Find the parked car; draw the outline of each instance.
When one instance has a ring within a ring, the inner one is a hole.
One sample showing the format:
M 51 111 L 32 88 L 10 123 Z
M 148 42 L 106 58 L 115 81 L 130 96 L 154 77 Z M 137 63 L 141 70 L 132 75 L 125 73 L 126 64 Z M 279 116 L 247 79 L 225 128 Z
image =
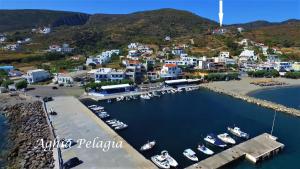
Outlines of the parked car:
M 74 157 L 70 159 L 63 164 L 63 168 L 65 169 L 69 169 L 79 165 L 84 162 L 80 160 L 79 161 L 78 157 Z
M 53 90 L 57 90 L 59 88 L 55 86 L 52 87 Z

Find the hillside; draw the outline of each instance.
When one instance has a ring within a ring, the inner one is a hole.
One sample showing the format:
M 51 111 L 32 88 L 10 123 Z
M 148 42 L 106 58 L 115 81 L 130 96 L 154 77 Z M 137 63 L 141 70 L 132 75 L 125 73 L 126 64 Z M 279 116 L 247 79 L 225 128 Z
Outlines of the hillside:
M 81 25 L 85 24 L 88 19 L 90 15 L 76 12 L 55 11 L 47 10 L 0 10 L 0 23 L 4 24 L 0 24 L 0 32 L 13 31 L 25 29 L 31 29 L 38 26 L 51 26 L 55 27 L 63 25 Z

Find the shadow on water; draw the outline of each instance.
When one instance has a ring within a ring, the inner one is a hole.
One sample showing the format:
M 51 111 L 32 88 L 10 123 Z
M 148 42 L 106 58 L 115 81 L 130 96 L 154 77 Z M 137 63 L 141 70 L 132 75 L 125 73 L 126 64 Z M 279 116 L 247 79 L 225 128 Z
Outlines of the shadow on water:
M 150 100 L 135 100 L 109 103 L 103 102 L 96 102 L 92 100 L 81 100 L 85 105 L 97 104 L 104 106 L 106 110 L 112 117 L 127 123 L 130 127 L 117 133 L 137 150 L 149 140 L 156 140 L 157 144 L 154 149 L 147 152 L 141 152 L 148 160 L 152 156 L 158 154 L 163 150 L 167 150 L 171 156 L 177 160 L 181 168 L 194 164 L 181 154 L 185 149 L 190 148 L 195 151 L 200 161 L 208 157 L 196 149 L 198 144 L 204 144 L 203 138 L 208 134 L 213 133 L 217 134 L 225 132 L 227 127 L 235 125 L 240 127 L 252 137 L 259 135 L 266 132 L 270 132 L 274 113 L 273 110 L 267 109 L 226 96 L 203 89 L 199 91 L 186 92 L 175 94 L 166 94 L 159 98 L 153 98 Z M 292 131 L 300 131 L 300 120 L 282 113 L 278 113 L 275 127 L 274 128 L 274 135 L 278 137 L 280 142 L 284 143 L 286 146 L 283 152 L 269 160 L 264 161 L 262 164 L 254 165 L 244 161 L 240 161 L 232 166 L 237 169 L 252 169 L 256 168 L 265 169 L 280 169 L 284 168 L 295 169 L 299 169 L 294 165 L 298 163 L 300 151 L 300 144 L 299 146 L 300 135 Z M 223 150 L 210 146 L 211 149 L 217 153 Z M 244 140 L 237 139 L 238 144 Z

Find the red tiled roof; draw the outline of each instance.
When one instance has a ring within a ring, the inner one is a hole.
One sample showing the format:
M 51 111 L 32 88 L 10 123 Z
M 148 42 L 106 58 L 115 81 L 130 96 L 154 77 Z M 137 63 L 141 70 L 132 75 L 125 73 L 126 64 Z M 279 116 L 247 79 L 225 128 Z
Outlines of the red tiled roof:
M 129 62 L 127 63 L 132 64 L 137 64 L 141 63 L 137 60 L 129 60 Z
M 175 64 L 165 64 L 164 66 L 170 68 L 178 66 Z

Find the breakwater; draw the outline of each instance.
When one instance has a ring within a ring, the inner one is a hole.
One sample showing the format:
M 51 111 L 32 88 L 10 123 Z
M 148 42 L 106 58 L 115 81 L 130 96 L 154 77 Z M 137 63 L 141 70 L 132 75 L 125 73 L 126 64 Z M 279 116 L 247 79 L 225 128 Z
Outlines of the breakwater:
M 294 116 L 300 117 L 300 110 L 294 108 L 290 108 L 285 106 L 281 104 L 274 103 L 270 101 L 260 99 L 245 95 L 234 92 L 229 91 L 215 87 L 213 87 L 208 84 L 202 84 L 201 87 L 208 89 L 215 92 L 228 95 L 235 98 L 243 100 L 249 103 L 256 104 L 256 105 L 270 109 L 272 109 L 276 111 L 280 111 Z
M 42 139 L 46 142 L 54 139 L 51 136 L 50 130 L 44 113 L 42 102 L 38 101 L 33 101 L 31 102 L 26 102 L 20 103 L 10 106 L 3 108 L 5 116 L 7 117 L 10 127 L 9 141 L 13 142 L 10 147 L 8 151 L 7 162 L 8 168 L 54 168 L 54 161 L 53 154 L 52 150 L 44 151 L 43 148 L 38 141 Z

